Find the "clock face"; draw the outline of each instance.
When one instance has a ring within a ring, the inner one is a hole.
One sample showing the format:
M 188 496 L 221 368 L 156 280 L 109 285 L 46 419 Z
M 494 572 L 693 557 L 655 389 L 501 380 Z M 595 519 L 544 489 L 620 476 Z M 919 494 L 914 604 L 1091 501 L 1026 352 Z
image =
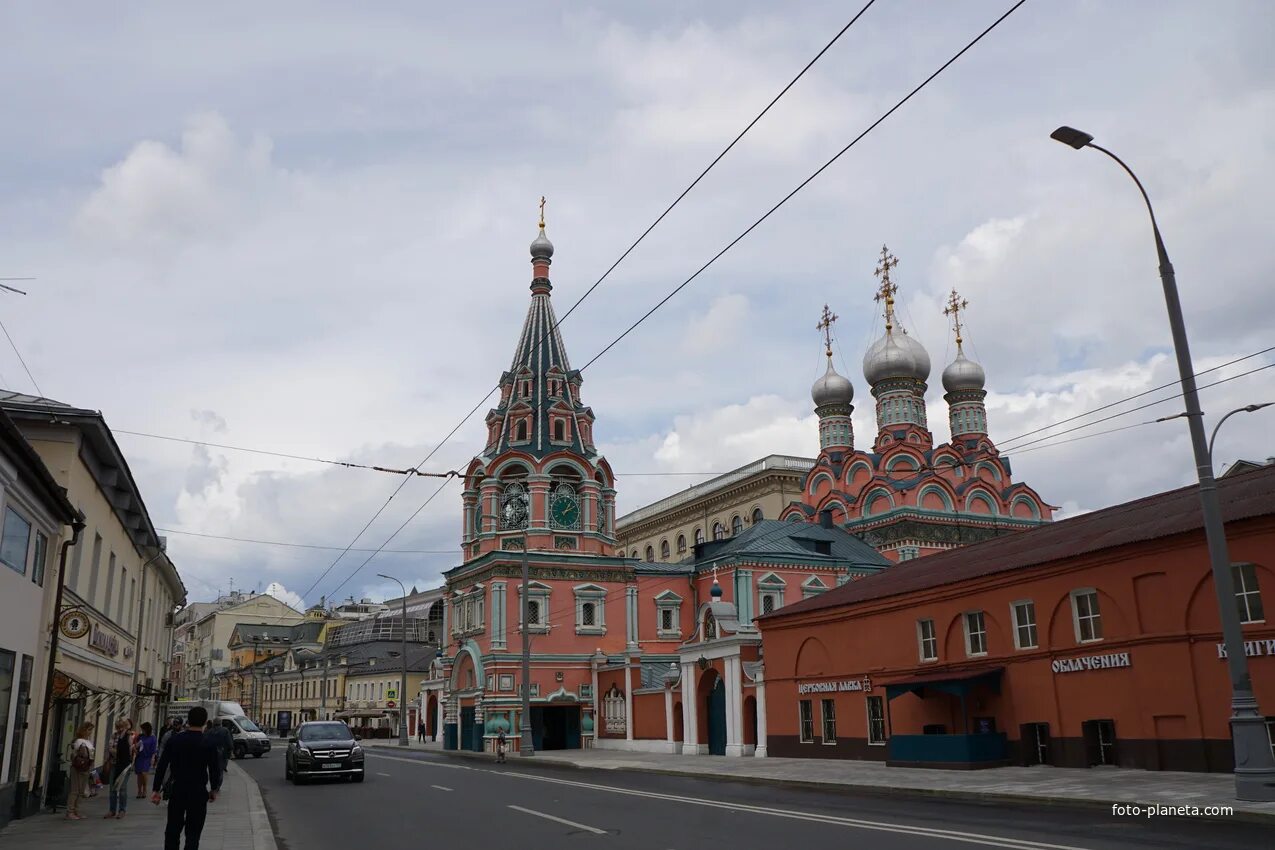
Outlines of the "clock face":
M 579 516 L 579 507 L 574 492 L 564 488 L 557 491 L 554 496 L 552 504 L 552 517 L 557 526 L 565 528 L 573 528 L 577 527 Z

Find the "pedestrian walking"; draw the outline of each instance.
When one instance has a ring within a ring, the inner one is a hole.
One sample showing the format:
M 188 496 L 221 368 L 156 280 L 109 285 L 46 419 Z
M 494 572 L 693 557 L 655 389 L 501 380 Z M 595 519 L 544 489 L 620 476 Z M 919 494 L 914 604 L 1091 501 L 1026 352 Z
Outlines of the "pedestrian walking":
M 104 772 L 109 786 L 109 812 L 103 817 L 122 819 L 126 813 L 128 796 L 127 791 L 128 778 L 132 770 L 133 756 L 133 738 L 131 730 L 132 722 L 126 718 L 116 722 Z
M 229 760 L 233 746 L 233 739 L 231 733 L 224 723 L 213 720 L 206 732 L 207 739 L 217 750 L 219 754 L 221 767 L 223 774 L 227 769 Z
M 92 740 L 94 724 L 90 722 L 83 724 L 77 729 L 74 740 L 69 749 L 68 757 L 70 781 L 67 799 L 67 819 L 77 820 L 84 819 L 78 812 L 79 802 L 82 796 L 86 796 L 88 779 L 93 767 L 95 749 Z
M 133 765 L 136 776 L 137 798 L 141 799 L 145 797 L 148 778 L 154 768 L 154 760 L 158 746 L 157 741 L 153 733 L 153 726 L 148 722 L 142 722 L 140 729 L 140 734 L 137 738 Z
M 221 761 L 218 753 L 205 738 L 204 731 L 208 718 L 206 709 L 198 705 L 189 711 L 186 730 L 172 736 L 160 756 L 153 783 L 152 802 L 157 805 L 162 801 L 161 791 L 167 774 L 171 773 L 173 779 L 169 800 L 164 850 L 179 850 L 181 835 L 185 833 L 185 850 L 198 850 L 200 838 L 206 817 L 208 803 L 217 800 L 222 781 Z
M 501 728 L 498 733 L 496 742 L 497 758 L 497 763 L 506 763 L 506 757 L 507 741 L 505 729 Z
M 172 734 L 181 731 L 183 721 L 179 718 L 172 718 L 161 732 L 158 741 L 159 748 L 161 751 L 165 744 Z
M 422 719 L 418 724 L 418 738 L 419 742 L 424 743 L 427 741 L 426 730 L 426 725 Z

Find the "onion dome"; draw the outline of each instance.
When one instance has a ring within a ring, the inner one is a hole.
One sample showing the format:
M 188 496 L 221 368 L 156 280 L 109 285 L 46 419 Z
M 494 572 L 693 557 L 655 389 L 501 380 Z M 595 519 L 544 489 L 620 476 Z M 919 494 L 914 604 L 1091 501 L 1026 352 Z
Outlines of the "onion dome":
M 826 373 L 814 382 L 811 391 L 812 398 L 816 407 L 835 404 L 848 405 L 853 401 L 854 391 L 851 381 L 838 373 L 834 367 L 829 356 Z
M 959 348 L 955 360 L 945 368 L 942 374 L 942 381 L 944 388 L 947 392 L 952 392 L 964 390 L 983 390 L 986 378 L 984 370 L 979 363 L 967 358 Z
M 710 591 L 710 595 L 713 601 L 720 601 L 723 595 L 723 591 L 716 576 L 714 576 L 713 583 Z
M 868 383 L 873 385 L 890 378 L 908 378 L 923 382 L 930 378 L 931 364 L 928 353 L 922 345 L 899 327 L 897 331 L 890 329 L 870 347 L 863 360 L 863 372 Z
M 553 243 L 547 238 L 542 222 L 539 232 L 537 236 L 530 246 L 530 253 L 533 260 L 546 260 L 551 259 L 554 251 Z

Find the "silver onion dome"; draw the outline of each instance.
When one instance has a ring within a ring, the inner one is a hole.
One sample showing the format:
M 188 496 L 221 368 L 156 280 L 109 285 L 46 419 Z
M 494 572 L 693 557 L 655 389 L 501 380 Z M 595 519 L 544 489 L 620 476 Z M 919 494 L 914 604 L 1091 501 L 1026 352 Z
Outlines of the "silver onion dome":
M 864 356 L 863 367 L 865 379 L 872 385 L 889 378 L 909 378 L 924 382 L 930 376 L 931 364 L 928 353 L 922 345 L 899 328 L 897 332 L 893 330 L 889 331 L 872 345 Z
M 954 361 L 945 368 L 942 374 L 942 382 L 947 393 L 962 390 L 980 390 L 984 388 L 986 378 L 984 369 L 976 362 L 967 358 L 959 348 Z
M 530 246 L 530 253 L 533 259 L 549 259 L 553 256 L 554 249 L 553 245 L 546 235 L 542 226 L 537 236 Z
M 834 404 L 849 404 L 853 401 L 854 391 L 851 381 L 837 372 L 834 367 L 830 357 L 825 374 L 815 381 L 812 387 L 811 394 L 816 407 Z

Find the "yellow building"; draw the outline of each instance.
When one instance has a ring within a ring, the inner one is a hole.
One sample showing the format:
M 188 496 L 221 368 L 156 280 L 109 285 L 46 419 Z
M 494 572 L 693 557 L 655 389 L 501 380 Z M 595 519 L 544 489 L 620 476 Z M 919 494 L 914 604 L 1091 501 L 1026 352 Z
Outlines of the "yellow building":
M 800 496 L 805 478 L 814 463 L 813 459 L 782 455 L 771 455 L 686 489 L 622 516 L 616 522 L 617 548 L 631 557 L 650 562 L 677 562 L 690 557 L 695 544 L 734 536 L 761 519 L 778 519 L 782 510 Z

